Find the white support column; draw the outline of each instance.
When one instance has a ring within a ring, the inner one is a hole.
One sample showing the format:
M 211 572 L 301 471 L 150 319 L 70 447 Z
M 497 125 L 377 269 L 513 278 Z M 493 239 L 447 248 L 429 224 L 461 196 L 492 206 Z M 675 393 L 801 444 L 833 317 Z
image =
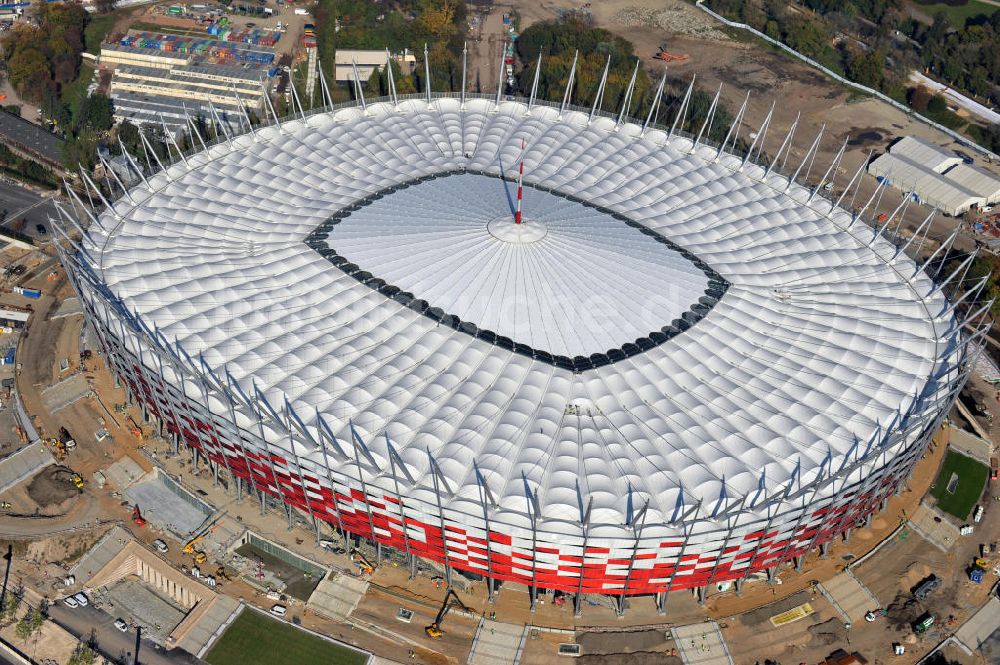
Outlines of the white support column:
M 573 88 L 575 80 L 576 68 L 579 52 L 575 51 L 574 58 L 571 67 L 559 113 L 560 118 L 565 111 L 571 100 Z

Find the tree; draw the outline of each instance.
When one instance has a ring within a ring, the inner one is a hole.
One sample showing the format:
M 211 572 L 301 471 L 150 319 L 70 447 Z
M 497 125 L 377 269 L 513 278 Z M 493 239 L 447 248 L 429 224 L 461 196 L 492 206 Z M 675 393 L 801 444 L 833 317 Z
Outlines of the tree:
M 49 66 L 44 54 L 36 48 L 29 47 L 16 50 L 7 63 L 8 78 L 22 99 L 34 102 L 41 101 L 42 93 L 47 87 L 50 79 Z
M 112 104 L 110 98 L 105 95 L 95 93 L 84 99 L 79 111 L 78 127 L 91 129 L 97 132 L 109 131 L 114 124 Z
M 927 111 L 932 114 L 938 114 L 947 111 L 947 103 L 945 98 L 941 94 L 936 94 L 932 96 L 927 105 Z
M 69 131 L 71 128 L 72 119 L 68 107 L 61 100 L 58 94 L 50 88 L 46 88 L 43 94 L 40 108 L 44 117 L 54 124 L 58 131 L 62 133 Z
M 18 623 L 15 629 L 15 633 L 18 638 L 25 642 L 33 635 L 40 630 L 44 622 L 44 617 L 39 609 L 36 607 L 27 612 Z
M 11 621 L 14 617 L 21 603 L 21 598 L 19 594 L 10 592 L 5 595 L 3 605 L 0 609 L 0 622 L 6 623 Z
M 909 90 L 908 97 L 908 103 L 913 109 L 919 112 L 927 110 L 930 101 L 933 95 L 930 90 L 923 86 L 918 86 Z
M 861 53 L 851 59 L 848 69 L 848 74 L 851 79 L 863 85 L 877 89 L 882 87 L 885 77 L 885 53 L 878 49 Z
M 97 654 L 91 646 L 80 643 L 76 648 L 67 663 L 67 665 L 93 665 L 96 660 Z

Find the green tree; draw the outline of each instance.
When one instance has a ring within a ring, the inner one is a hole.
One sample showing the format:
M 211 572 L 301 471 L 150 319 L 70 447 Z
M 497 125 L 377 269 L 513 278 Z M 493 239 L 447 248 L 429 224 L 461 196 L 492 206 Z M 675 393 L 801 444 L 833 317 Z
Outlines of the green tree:
M 88 128 L 98 132 L 108 131 L 114 125 L 113 108 L 110 98 L 103 94 L 95 93 L 84 99 L 79 111 L 78 128 Z
M 67 665 L 93 665 L 98 655 L 90 645 L 80 643 L 76 648 L 68 660 Z
M 0 609 L 0 622 L 6 623 L 12 621 L 21 603 L 21 598 L 19 594 L 11 592 L 8 592 L 4 598 L 3 606 Z
M 863 85 L 878 89 L 882 88 L 885 78 L 885 53 L 877 49 L 858 54 L 851 59 L 848 69 L 848 76 L 853 80 Z
M 58 132 L 65 133 L 71 129 L 72 121 L 68 107 L 62 101 L 57 93 L 52 88 L 46 88 L 43 94 L 40 108 L 44 117 L 54 124 Z
M 7 73 L 11 84 L 17 91 L 21 98 L 35 103 L 41 100 L 43 91 L 47 88 L 50 78 L 49 65 L 43 53 L 37 48 L 28 47 L 16 50 L 10 58 L 7 64 Z
M 18 638 L 25 642 L 33 635 L 40 630 L 44 622 L 44 617 L 39 609 L 35 607 L 25 614 L 18 623 L 15 629 L 15 633 Z

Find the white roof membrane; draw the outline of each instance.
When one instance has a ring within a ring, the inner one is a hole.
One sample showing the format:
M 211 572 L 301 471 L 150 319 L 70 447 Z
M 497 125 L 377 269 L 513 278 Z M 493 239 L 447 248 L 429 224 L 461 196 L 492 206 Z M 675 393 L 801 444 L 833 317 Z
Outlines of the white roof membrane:
M 938 319 L 948 304 L 906 255 L 821 197 L 757 166 L 680 138 L 597 117 L 518 102 L 442 99 L 344 109 L 284 123 L 220 144 L 150 178 L 154 193 L 135 187 L 136 206 L 117 203 L 122 221 L 106 212 L 84 242 L 108 288 L 171 341 L 252 392 L 253 382 L 279 406 L 285 396 L 300 413 L 321 413 L 339 438 L 350 441 L 349 419 L 390 473 L 382 435 L 386 433 L 418 486 L 430 487 L 429 451 L 453 493 L 448 502 L 477 500 L 479 473 L 502 508 L 524 511 L 526 486 L 531 485 L 546 517 L 579 520 L 579 496 L 593 497 L 594 523 L 624 524 L 627 495 L 649 497 L 648 522 L 670 520 L 678 505 L 736 501 L 761 487 L 777 492 L 840 466 L 931 386 L 951 321 Z M 376 277 L 463 312 L 477 326 L 511 327 L 513 338 L 571 353 L 606 347 L 649 332 L 642 308 L 651 306 L 657 321 L 689 306 L 706 284 L 700 260 L 730 285 L 719 301 L 686 329 L 640 353 L 581 372 L 554 365 L 432 319 L 335 266 L 306 240 L 335 214 L 344 218 L 330 229 L 331 245 Z M 527 247 L 503 247 L 482 229 L 493 216 L 510 214 L 496 181 L 472 175 L 416 180 L 462 170 L 510 176 L 525 141 L 526 217 L 544 221 L 549 235 Z M 600 295 L 614 315 L 585 331 L 573 322 L 589 290 Z M 572 308 L 530 294 L 531 284 L 543 284 Z M 634 228 L 645 228 L 677 245 L 684 256 Z M 519 268 L 504 268 L 496 259 L 530 255 Z M 543 188 L 596 205 L 582 207 L 544 193 Z

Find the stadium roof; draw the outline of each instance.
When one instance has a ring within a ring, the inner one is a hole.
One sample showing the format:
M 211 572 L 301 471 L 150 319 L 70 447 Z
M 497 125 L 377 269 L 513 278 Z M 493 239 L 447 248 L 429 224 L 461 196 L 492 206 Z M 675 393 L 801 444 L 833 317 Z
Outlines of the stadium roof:
M 106 212 L 86 240 L 102 280 L 152 327 L 251 391 L 256 383 L 272 402 L 323 415 L 339 437 L 351 441 L 350 418 L 382 469 L 390 469 L 388 440 L 420 487 L 430 484 L 429 451 L 451 492 L 447 501 L 480 504 L 479 473 L 502 509 L 523 510 L 527 482 L 550 519 L 580 520 L 580 496 L 592 496 L 595 523 L 627 524 L 625 497 L 636 492 L 650 497 L 649 520 L 669 521 L 679 505 L 725 506 L 758 491 L 784 491 L 843 467 L 934 382 L 936 362 L 949 352 L 947 302 L 905 254 L 829 202 L 777 174 L 679 137 L 576 112 L 493 100 L 443 98 L 342 109 L 225 141 L 151 178 L 154 193 L 136 187 L 137 206 L 119 206 L 123 221 Z M 526 228 L 544 228 L 544 237 L 526 245 L 497 239 L 491 221 L 509 219 L 510 207 L 497 175 L 515 178 L 524 140 Z M 580 369 L 539 356 L 621 346 L 644 334 L 642 351 Z M 611 314 L 598 322 L 573 320 L 593 294 Z M 696 307 L 715 273 L 725 281 L 725 293 Z M 510 332 L 511 345 L 461 325 L 463 321 Z M 644 318 L 665 322 L 656 336 Z

